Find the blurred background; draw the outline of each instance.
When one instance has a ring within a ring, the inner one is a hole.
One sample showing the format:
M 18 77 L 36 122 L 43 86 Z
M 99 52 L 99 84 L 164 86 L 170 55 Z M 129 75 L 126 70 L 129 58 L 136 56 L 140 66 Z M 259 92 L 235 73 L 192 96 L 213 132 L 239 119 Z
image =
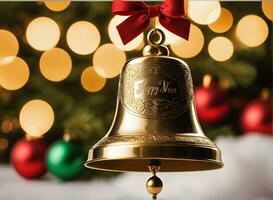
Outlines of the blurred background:
M 83 164 L 86 159 L 89 148 L 105 135 L 110 126 L 114 116 L 118 84 L 118 76 L 123 65 L 130 58 L 142 56 L 142 49 L 147 44 L 146 33 L 140 35 L 124 47 L 121 41 L 115 27 L 127 17 L 113 16 L 111 12 L 111 2 L 98 2 L 40 1 L 38 2 L 0 2 L 0 199 L 18 199 L 18 194 L 30 199 L 68 199 L 77 198 L 88 199 L 93 197 L 99 199 L 141 199 L 148 198 L 143 186 L 146 179 L 143 174 L 118 174 L 84 169 Z M 192 20 L 189 41 L 184 40 L 167 31 L 156 21 L 156 26 L 165 32 L 167 45 L 170 51 L 170 55 L 184 60 L 190 67 L 195 88 L 195 98 L 198 116 L 204 132 L 222 148 L 225 168 L 216 172 L 190 173 L 175 175 L 163 175 L 166 187 L 161 199 L 273 199 L 272 118 L 272 36 L 273 0 L 265 0 L 258 2 L 240 2 L 194 1 L 185 2 L 186 16 Z M 12 193 L 15 182 L 21 188 L 17 194 Z M 41 196 L 41 192 L 56 191 L 51 195 Z M 105 195 L 104 190 L 112 191 Z

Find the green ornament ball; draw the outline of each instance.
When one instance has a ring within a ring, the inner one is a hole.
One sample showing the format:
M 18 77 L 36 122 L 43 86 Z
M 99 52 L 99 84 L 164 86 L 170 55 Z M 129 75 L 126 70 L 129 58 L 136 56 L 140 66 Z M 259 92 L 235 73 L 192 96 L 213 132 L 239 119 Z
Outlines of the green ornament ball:
M 80 146 L 74 142 L 61 140 L 56 142 L 49 148 L 47 155 L 47 159 L 46 159 L 48 171 L 49 171 L 54 175 L 59 178 L 66 181 L 75 179 L 77 177 L 82 174 L 84 170 L 84 166 L 85 158 Z

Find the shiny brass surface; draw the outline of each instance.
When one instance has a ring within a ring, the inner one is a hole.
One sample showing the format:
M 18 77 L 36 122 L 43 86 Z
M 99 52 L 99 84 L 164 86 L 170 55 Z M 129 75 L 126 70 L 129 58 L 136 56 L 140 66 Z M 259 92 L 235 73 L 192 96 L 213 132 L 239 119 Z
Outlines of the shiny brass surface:
M 160 46 L 164 44 L 165 42 L 165 36 L 164 32 L 161 29 L 155 28 L 150 31 L 149 32 L 147 36 L 147 40 L 150 45 L 154 45 L 159 47 Z
M 167 47 L 165 46 L 158 46 L 148 45 L 144 47 L 143 51 L 143 55 L 146 56 L 150 56 L 155 55 L 160 56 L 164 55 L 162 56 L 167 56 L 169 55 L 169 51 Z
M 163 187 L 163 183 L 162 183 L 161 179 L 156 176 L 152 176 L 151 179 L 150 177 L 146 184 L 146 188 L 149 193 L 153 195 L 157 195 L 161 192 Z
M 196 114 L 193 95 L 193 89 L 191 75 L 189 68 L 186 63 L 178 59 L 172 57 L 166 56 L 151 55 L 130 60 L 125 65 L 120 76 L 120 79 L 115 118 L 109 131 L 101 140 L 90 149 L 87 162 L 85 164 L 86 167 L 100 170 L 119 171 L 149 171 L 148 166 L 152 159 L 159 163 L 161 172 L 206 170 L 221 168 L 223 165 L 221 161 L 221 153 L 214 143 L 205 136 L 199 124 Z

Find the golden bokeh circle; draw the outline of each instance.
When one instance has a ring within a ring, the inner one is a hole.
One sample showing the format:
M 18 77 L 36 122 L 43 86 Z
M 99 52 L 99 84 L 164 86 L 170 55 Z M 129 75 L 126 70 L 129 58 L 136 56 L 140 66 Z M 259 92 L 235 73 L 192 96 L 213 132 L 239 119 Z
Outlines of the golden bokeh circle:
M 268 19 L 272 21 L 273 21 L 273 1 L 271 0 L 262 0 L 262 8 L 263 12 Z
M 107 43 L 99 47 L 95 53 L 94 52 L 93 61 L 94 68 L 99 75 L 106 78 L 112 78 L 119 75 L 124 64 L 125 64 L 126 60 L 126 55 L 122 50 L 118 49 L 115 45 L 111 43 Z
M 49 49 L 57 45 L 58 42 L 60 37 L 60 30 L 58 24 L 53 20 L 47 17 L 38 17 L 30 22 L 27 27 L 26 34 L 26 38 L 28 42 L 33 48 L 37 50 L 44 51 Z
M 40 59 L 40 70 L 43 76 L 47 79 L 51 81 L 61 81 L 65 79 L 70 73 L 72 69 L 72 61 L 69 54 L 65 51 L 63 49 L 57 48 L 52 48 L 43 53 Z
M 0 138 L 0 151 L 1 151 L 5 150 L 8 146 L 9 144 L 8 140 L 4 138 Z
M 97 73 L 94 68 L 95 67 L 88 67 L 82 72 L 81 77 L 81 83 L 84 89 L 89 92 L 96 92 L 100 90 L 104 87 L 106 83 L 106 79 L 98 74 Z
M 231 27 L 233 23 L 233 18 L 232 14 L 229 10 L 225 8 L 221 8 L 221 13 L 219 17 L 216 21 L 211 24 L 208 25 L 211 30 L 217 33 L 223 33 L 229 30 Z
M 219 1 L 217 0 L 212 1 L 206 0 L 192 0 L 188 2 L 187 11 L 188 16 L 195 22 L 198 24 L 200 24 L 205 25 L 210 24 L 216 21 L 220 15 L 221 11 L 221 6 Z
M 138 50 L 137 51 L 143 50 L 143 49 L 145 46 L 145 41 L 143 40 L 141 44 L 134 50 Z
M 117 47 L 122 50 L 127 51 L 131 51 L 136 49 L 140 46 L 143 41 L 144 36 L 143 33 L 142 33 L 135 38 L 131 41 L 125 45 L 123 43 L 116 28 L 116 26 L 126 19 L 127 17 L 128 16 L 123 16 L 115 15 L 111 20 L 108 26 L 108 34 L 111 41 Z
M 12 132 L 13 128 L 14 128 L 13 125 L 12 121 L 9 119 L 7 119 L 3 121 L 1 125 L 1 130 L 2 132 L 7 134 L 11 132 Z
M 2 29 L 0 29 L 0 59 L 9 56 L 16 56 L 19 50 L 19 44 L 17 39 L 14 34 L 9 31 Z
M 54 122 L 54 112 L 52 108 L 48 103 L 43 100 L 37 99 L 28 102 L 23 106 L 20 112 L 19 117 L 19 121 L 22 128 L 27 134 L 33 137 L 40 137 L 48 131 L 52 126 Z
M 8 90 L 17 90 L 23 87 L 27 82 L 29 78 L 30 73 L 29 70 L 27 63 L 22 59 L 18 57 L 11 56 L 9 57 L 4 57 L 4 58 L 0 60 L 0 85 L 4 88 Z
M 101 39 L 101 37 L 99 31 L 95 25 L 87 21 L 78 21 L 70 26 L 67 32 L 66 38 L 67 40 L 68 45 L 72 51 L 78 54 L 83 55 L 87 55 L 93 53 L 98 47 L 100 43 Z
M 260 17 L 256 15 L 247 15 L 242 18 L 237 25 L 236 30 L 236 36 L 240 42 L 249 47 L 255 47 L 260 45 L 265 42 L 268 36 L 269 32 L 268 27 L 265 21 Z
M 220 36 L 221 37 L 217 37 L 211 40 L 209 44 L 208 49 L 209 54 L 213 59 L 217 61 L 222 62 L 226 61 L 231 58 L 234 52 L 234 48 L 233 44 L 228 38 Z
M 191 26 L 189 38 L 188 40 L 182 39 L 182 38 L 175 43 L 171 44 L 170 46 L 173 52 L 178 56 L 184 58 L 190 58 L 194 57 L 200 53 L 204 45 L 204 37 L 202 31 L 196 26 L 192 24 Z
M 68 0 L 45 0 L 44 2 L 46 7 L 51 10 L 57 12 L 59 12 L 64 10 L 69 6 L 71 2 Z

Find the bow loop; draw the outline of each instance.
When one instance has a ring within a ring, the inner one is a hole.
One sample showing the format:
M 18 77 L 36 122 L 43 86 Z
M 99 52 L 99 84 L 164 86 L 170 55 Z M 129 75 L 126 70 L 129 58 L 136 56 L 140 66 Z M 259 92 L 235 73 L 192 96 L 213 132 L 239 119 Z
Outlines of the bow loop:
M 164 2 L 165 3 L 161 5 L 161 12 L 166 16 L 174 18 L 181 18 L 185 15 L 184 6 L 184 1 L 182 0 L 168 0 Z
M 122 40 L 123 44 L 126 44 L 132 40 L 140 34 L 149 26 L 150 18 L 159 17 L 160 24 L 170 31 L 179 36 L 187 40 L 189 35 L 190 23 L 188 19 L 183 18 L 185 14 L 184 9 L 184 0 L 165 0 L 163 4 L 153 6 L 149 6 L 142 2 L 137 2 L 118 0 L 113 0 L 112 8 L 112 12 L 115 14 L 129 16 L 129 17 L 116 27 L 118 31 Z

